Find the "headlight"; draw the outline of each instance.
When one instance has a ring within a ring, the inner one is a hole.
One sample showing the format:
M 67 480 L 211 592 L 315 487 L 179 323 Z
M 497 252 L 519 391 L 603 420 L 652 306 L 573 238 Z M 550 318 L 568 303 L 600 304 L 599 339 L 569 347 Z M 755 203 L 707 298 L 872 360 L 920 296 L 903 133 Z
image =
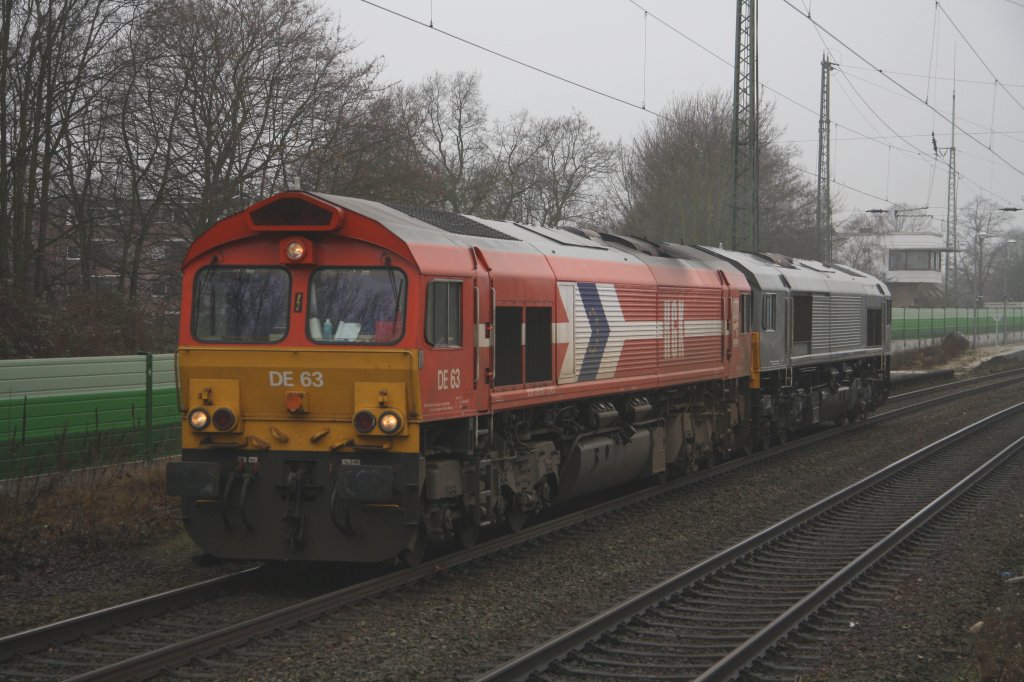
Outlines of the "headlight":
M 286 248 L 286 254 L 289 259 L 293 261 L 297 261 L 302 260 L 306 253 L 306 248 L 303 242 L 296 240 L 289 243 Z
M 187 419 L 189 424 L 194 430 L 201 431 L 205 429 L 209 425 L 210 417 L 208 413 L 203 408 L 196 408 L 190 412 Z
M 233 411 L 225 406 L 216 410 L 213 415 L 212 420 L 213 424 L 217 430 L 224 431 L 229 431 L 236 425 L 236 417 Z
M 355 414 L 353 421 L 354 426 L 359 433 L 367 433 L 373 430 L 377 422 L 376 418 L 373 413 L 365 410 L 363 410 Z
M 379 419 L 379 427 L 381 431 L 387 434 L 392 434 L 398 431 L 401 427 L 401 419 L 395 412 L 384 412 Z

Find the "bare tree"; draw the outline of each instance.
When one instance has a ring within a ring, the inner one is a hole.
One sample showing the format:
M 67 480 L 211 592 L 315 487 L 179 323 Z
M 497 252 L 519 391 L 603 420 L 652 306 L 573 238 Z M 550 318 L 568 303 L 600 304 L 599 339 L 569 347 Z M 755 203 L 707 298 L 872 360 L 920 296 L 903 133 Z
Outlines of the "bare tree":
M 442 190 L 441 199 L 445 208 L 460 213 L 479 213 L 485 208 L 494 186 L 496 175 L 489 146 L 490 133 L 487 124 L 487 109 L 480 90 L 480 73 L 457 72 L 453 74 L 435 73 L 413 89 L 412 96 L 421 115 L 419 142 L 424 155 L 428 160 L 440 182 Z
M 839 225 L 834 240 L 834 261 L 878 277 L 882 278 L 885 268 L 885 249 L 879 236 L 884 230 L 881 217 L 859 213 Z
M 642 130 L 634 140 L 624 162 L 621 195 L 624 202 L 624 230 L 664 240 L 717 245 L 728 244 L 731 231 L 732 167 L 731 133 L 732 99 L 726 92 L 713 91 L 678 100 L 669 105 L 656 122 Z M 808 175 L 794 164 L 798 154 L 794 147 L 780 143 L 781 131 L 774 123 L 772 108 L 768 105 L 760 112 L 761 170 L 760 242 L 762 250 L 784 252 L 790 255 L 814 257 L 814 196 Z
M 143 21 L 148 43 L 160 56 L 152 72 L 154 96 L 164 100 L 179 99 L 183 108 L 173 144 L 182 174 L 174 206 L 179 220 L 193 226 L 197 234 L 217 219 L 284 185 L 289 161 L 303 151 L 310 137 L 303 129 L 321 108 L 323 102 L 341 95 L 343 83 L 336 73 L 351 47 L 323 10 L 306 0 L 157 0 Z
M 1001 280 L 997 288 L 990 285 L 993 274 L 1001 272 L 1000 266 L 1004 266 L 1008 250 L 1003 243 L 1007 237 L 1004 228 L 1009 219 L 1005 212 L 1001 212 L 993 201 L 977 196 L 960 209 L 958 226 L 959 252 L 958 265 L 959 273 L 957 297 L 960 302 L 973 305 L 976 296 L 1001 298 L 1002 291 Z
M 594 221 L 602 204 L 598 200 L 599 181 L 613 172 L 617 158 L 615 146 L 606 142 L 581 113 L 575 112 L 571 115 L 538 121 L 536 134 L 538 149 L 535 178 L 522 220 L 552 227 L 565 223 L 588 223 Z
M 491 197 L 487 213 L 491 218 L 525 220 L 524 216 L 530 211 L 527 207 L 529 194 L 537 188 L 541 151 L 541 139 L 534 121 L 526 110 L 522 110 L 493 125 L 491 141 L 491 163 L 497 178 Z
M 417 145 L 419 115 L 406 99 L 407 92 L 401 88 L 378 85 L 378 64 L 354 65 L 340 75 L 348 81 L 340 99 L 323 102 L 324 111 L 314 119 L 306 146 L 293 165 L 295 181 L 305 188 L 337 194 L 412 204 L 434 204 L 442 191 L 436 177 Z
M 45 251 L 52 240 L 51 223 L 61 223 L 62 208 L 53 205 L 59 170 L 58 155 L 65 153 L 69 143 L 82 133 L 82 126 L 103 87 L 103 69 L 110 67 L 104 58 L 125 24 L 126 3 L 116 0 L 3 0 L 0 33 L 0 246 L 0 284 L 22 294 L 43 295 L 49 287 Z

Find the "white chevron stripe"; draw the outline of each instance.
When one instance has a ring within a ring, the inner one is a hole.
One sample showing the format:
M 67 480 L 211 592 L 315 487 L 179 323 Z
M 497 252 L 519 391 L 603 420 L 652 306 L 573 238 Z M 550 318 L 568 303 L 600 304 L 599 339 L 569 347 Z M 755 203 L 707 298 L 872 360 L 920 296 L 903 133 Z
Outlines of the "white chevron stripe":
M 614 284 L 596 284 L 599 297 L 600 297 L 609 328 L 609 334 L 597 375 L 598 379 L 613 378 L 621 357 L 622 348 L 627 340 L 647 340 L 660 338 L 660 330 L 656 320 L 645 321 L 625 321 Z

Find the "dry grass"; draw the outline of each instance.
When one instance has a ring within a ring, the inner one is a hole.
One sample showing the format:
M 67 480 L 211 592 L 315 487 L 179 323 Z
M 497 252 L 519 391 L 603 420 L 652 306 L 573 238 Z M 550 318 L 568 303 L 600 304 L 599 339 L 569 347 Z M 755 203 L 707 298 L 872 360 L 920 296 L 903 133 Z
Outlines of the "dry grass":
M 964 354 L 962 353 L 944 350 L 941 346 L 933 346 L 893 353 L 893 370 L 922 370 L 938 368 L 948 365 Z
M 164 468 L 163 464 L 141 465 L 129 464 L 4 481 L 0 489 L 0 575 L 13 575 L 50 566 L 52 562 L 71 562 L 85 557 L 108 554 L 119 549 L 162 540 L 180 532 L 177 501 L 164 494 Z

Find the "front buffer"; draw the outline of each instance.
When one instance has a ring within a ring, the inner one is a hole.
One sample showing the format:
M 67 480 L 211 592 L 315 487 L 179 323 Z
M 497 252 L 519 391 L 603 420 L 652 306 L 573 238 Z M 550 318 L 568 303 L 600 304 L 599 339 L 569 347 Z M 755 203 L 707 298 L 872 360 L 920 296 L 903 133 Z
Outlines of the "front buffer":
M 360 452 L 326 455 L 320 452 L 243 452 L 229 450 L 183 450 L 182 461 L 168 464 L 168 493 L 182 496 L 184 525 L 191 538 L 205 551 L 218 557 L 245 559 L 373 562 L 390 559 L 415 542 L 419 515 L 419 494 L 424 458 L 412 453 Z

